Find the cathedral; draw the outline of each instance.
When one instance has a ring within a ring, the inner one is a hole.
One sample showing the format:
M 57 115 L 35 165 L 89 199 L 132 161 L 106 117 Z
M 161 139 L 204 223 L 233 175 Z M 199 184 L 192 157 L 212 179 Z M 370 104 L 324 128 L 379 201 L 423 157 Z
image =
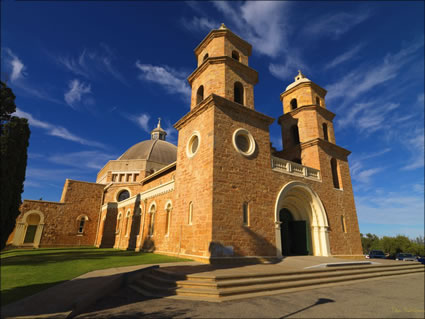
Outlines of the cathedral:
M 60 202 L 36 200 L 23 200 L 13 233 L 7 243 L 19 247 L 60 247 L 91 246 L 154 252 L 172 256 L 179 256 L 207 263 L 228 261 L 268 260 L 293 255 L 306 255 L 357 258 L 363 255 L 348 162 L 349 151 L 336 144 L 333 125 L 334 114 L 326 108 L 326 91 L 299 71 L 295 78 L 280 95 L 283 109 L 278 121 L 281 128 L 283 151 L 271 147 L 269 126 L 276 120 L 255 110 L 254 102 L 254 86 L 258 81 L 258 74 L 248 63 L 252 46 L 223 25 L 218 29 L 212 30 L 194 50 L 198 66 L 188 78 L 192 90 L 190 110 L 174 126 L 178 131 L 178 147 L 166 141 L 166 134 L 160 123 L 151 131 L 151 139 L 132 146 L 118 158 L 110 160 L 98 173 L 95 183 L 66 179 Z

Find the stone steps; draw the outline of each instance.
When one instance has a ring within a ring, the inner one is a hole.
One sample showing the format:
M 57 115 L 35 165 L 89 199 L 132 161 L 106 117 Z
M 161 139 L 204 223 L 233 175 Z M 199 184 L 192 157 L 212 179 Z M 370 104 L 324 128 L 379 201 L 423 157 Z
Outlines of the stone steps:
M 425 271 L 425 266 L 416 264 L 362 265 L 357 265 L 295 271 L 287 271 L 268 273 L 258 273 L 244 274 L 240 273 L 218 274 L 211 273 L 207 274 L 178 274 L 162 269 L 154 269 L 143 274 L 143 276 L 129 285 L 134 290 L 146 296 L 153 297 L 162 297 L 171 296 L 197 300 L 218 301 L 251 297 L 259 295 L 266 295 L 282 293 L 294 289 L 305 289 L 332 284 L 337 284 L 386 276 L 403 275 Z

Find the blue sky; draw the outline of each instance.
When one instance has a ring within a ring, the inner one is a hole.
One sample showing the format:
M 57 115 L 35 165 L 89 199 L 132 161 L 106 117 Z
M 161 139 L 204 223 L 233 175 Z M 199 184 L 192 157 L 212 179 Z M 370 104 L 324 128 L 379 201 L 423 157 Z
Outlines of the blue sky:
M 176 143 L 178 134 L 172 125 L 189 111 L 190 88 L 185 78 L 197 67 L 193 50 L 211 29 L 216 28 L 223 22 L 234 32 L 252 44 L 253 51 L 249 64 L 259 72 L 259 82 L 255 88 L 255 106 L 257 110 L 275 118 L 283 113 L 279 97 L 300 68 L 308 78 L 328 90 L 326 107 L 337 115 L 334 121 L 337 144 L 352 151 L 349 159 L 361 232 L 382 235 L 404 234 L 413 237 L 424 234 L 424 2 L 337 2 L 295 2 L 251 2 L 93 1 L 6 1 L 1 1 L 1 76 L 16 93 L 17 115 L 29 118 L 31 134 L 24 198 L 59 201 L 65 178 L 95 181 L 97 171 L 110 159 L 115 159 L 133 144 L 149 138 L 149 133 L 160 116 L 170 141 Z M 271 138 L 275 147 L 281 148 L 279 128 L 275 122 L 271 127 Z

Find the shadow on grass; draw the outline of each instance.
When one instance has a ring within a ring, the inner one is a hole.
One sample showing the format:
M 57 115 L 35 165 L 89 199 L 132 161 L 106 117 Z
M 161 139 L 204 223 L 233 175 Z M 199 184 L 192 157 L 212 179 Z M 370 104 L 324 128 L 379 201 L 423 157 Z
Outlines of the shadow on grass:
M 37 284 L 26 286 L 19 287 L 15 287 L 10 289 L 6 289 L 1 291 L 1 305 L 4 306 L 4 305 L 12 303 L 23 298 L 34 294 L 40 291 L 51 287 L 64 282 L 66 281 L 59 281 L 57 282 L 53 282 L 41 284 Z
M 39 254 L 16 255 L 2 258 L 1 262 L 3 266 L 19 266 L 23 265 L 28 266 L 33 266 L 72 260 L 83 260 L 104 259 L 114 257 L 118 258 L 133 257 L 140 257 L 141 259 L 146 256 L 146 260 L 142 263 L 147 263 L 154 262 L 152 263 L 160 262 L 161 255 L 155 255 L 148 253 L 144 253 L 131 251 L 113 250 L 112 249 L 107 251 L 103 250 L 96 251 L 92 250 L 84 251 L 79 250 L 59 252 L 55 251 L 49 252 L 44 251 L 43 253 Z M 168 257 L 172 261 L 178 261 L 182 259 Z M 164 258 L 167 258 L 165 255 Z

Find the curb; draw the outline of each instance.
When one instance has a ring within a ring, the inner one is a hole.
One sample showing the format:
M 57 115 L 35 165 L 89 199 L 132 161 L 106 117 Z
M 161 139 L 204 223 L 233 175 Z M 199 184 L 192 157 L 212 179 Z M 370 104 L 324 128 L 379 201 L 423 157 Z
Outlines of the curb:
M 73 304 L 71 313 L 68 314 L 66 318 L 70 319 L 84 312 L 88 308 L 94 304 L 101 299 L 112 293 L 113 291 L 123 287 L 127 285 L 131 282 L 141 277 L 144 272 L 159 268 L 159 265 L 155 265 L 144 268 L 128 272 L 115 275 L 116 277 L 106 282 L 90 292 L 90 294 L 81 297 L 76 300 Z

